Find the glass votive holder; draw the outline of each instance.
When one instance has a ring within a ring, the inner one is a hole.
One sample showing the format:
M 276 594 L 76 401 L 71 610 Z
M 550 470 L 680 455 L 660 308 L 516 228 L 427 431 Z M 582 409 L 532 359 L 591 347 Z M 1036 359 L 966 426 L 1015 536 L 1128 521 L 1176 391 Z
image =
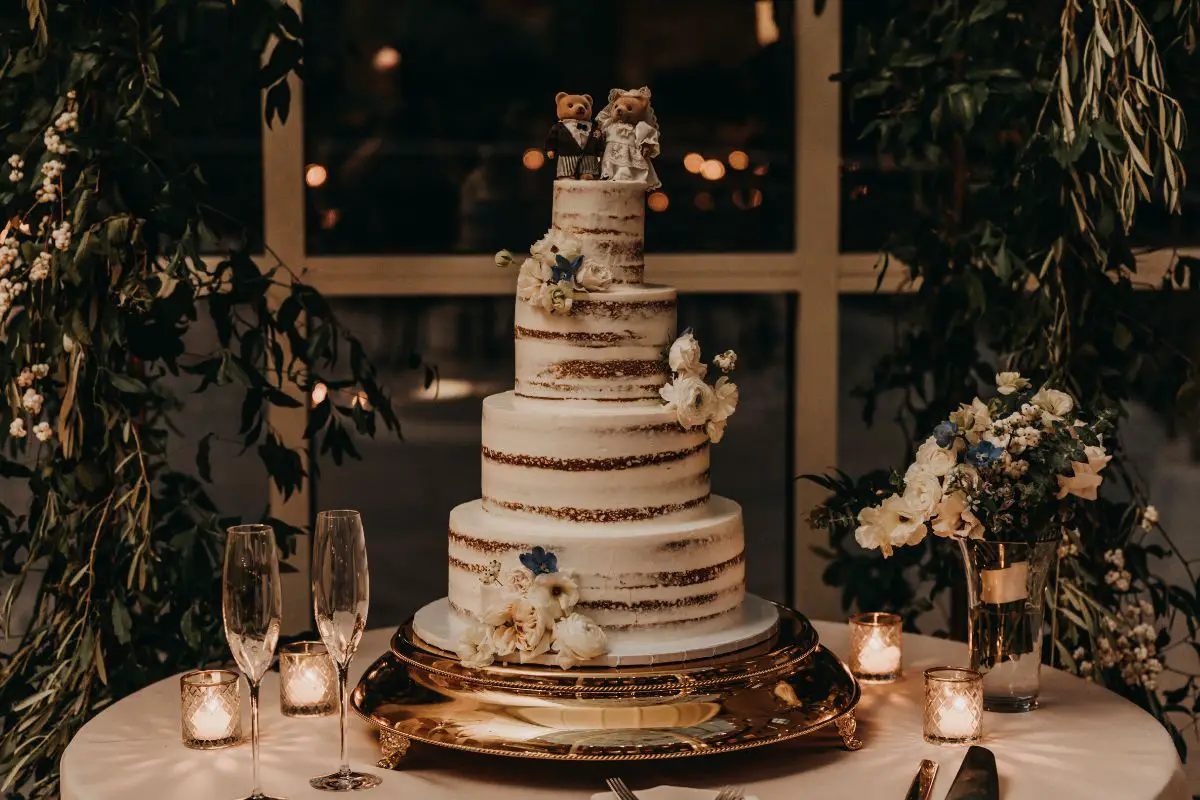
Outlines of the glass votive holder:
M 936 667 L 925 670 L 925 700 L 923 720 L 923 733 L 926 741 L 938 744 L 969 744 L 979 741 L 982 736 L 983 710 L 983 686 L 981 673 L 971 669 L 951 667 Z
M 865 612 L 851 616 L 849 620 L 849 659 L 851 672 L 862 683 L 884 683 L 895 681 L 902 673 L 902 620 L 898 615 L 884 612 Z
M 338 694 L 336 670 L 324 644 L 313 641 L 299 641 L 281 647 L 279 652 L 280 674 L 280 696 L 281 712 L 286 716 L 320 716 L 332 714 L 337 710 Z
M 239 674 L 231 671 L 214 669 L 193 671 L 180 676 L 181 694 L 182 738 L 184 746 L 195 749 L 217 749 L 237 744 L 242 739 Z

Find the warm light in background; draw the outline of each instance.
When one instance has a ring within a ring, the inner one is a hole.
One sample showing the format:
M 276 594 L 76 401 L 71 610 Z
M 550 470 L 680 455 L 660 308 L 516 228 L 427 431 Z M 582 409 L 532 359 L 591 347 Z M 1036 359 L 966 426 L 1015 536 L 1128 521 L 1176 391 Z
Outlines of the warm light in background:
M 311 389 L 311 404 L 314 408 L 326 400 L 328 392 L 327 386 L 323 383 L 319 382 Z
M 753 168 L 752 173 L 757 176 L 762 176 L 767 174 L 769 166 L 768 164 L 761 164 Z
M 310 164 L 306 167 L 305 176 L 305 183 L 311 188 L 318 188 L 326 182 L 328 175 L 326 168 L 322 165 L 318 164 Z
M 760 46 L 765 46 L 778 41 L 780 34 L 774 15 L 773 0 L 756 0 L 755 6 L 756 28 L 757 40 Z
M 451 378 L 440 378 L 427 388 L 416 389 L 415 395 L 416 399 L 426 401 L 446 401 L 466 398 L 480 393 L 487 388 L 489 388 L 468 380 Z
M 352 406 L 356 407 L 360 407 L 365 411 L 369 411 L 372 409 L 365 391 L 358 391 L 352 399 Z
M 736 206 L 741 209 L 756 208 L 762 204 L 763 196 L 761 191 L 757 189 L 752 189 L 748 191 L 744 191 L 739 189 L 733 193 L 733 201 Z
M 700 192 L 695 197 L 694 201 L 697 208 L 703 211 L 711 211 L 715 207 L 714 198 L 709 192 Z
M 669 205 L 669 199 L 667 195 L 660 191 L 655 191 L 650 194 L 647 199 L 647 204 L 650 210 L 657 212 L 665 211 Z
M 400 63 L 401 57 L 399 51 L 392 47 L 388 46 L 383 46 L 373 55 L 372 64 L 375 69 L 382 72 L 393 69 Z
M 321 210 L 320 219 L 320 225 L 323 230 L 330 230 L 336 226 L 340 220 L 340 210 L 336 208 L 330 208 Z
M 704 162 L 703 156 L 695 152 L 691 152 L 686 154 L 683 160 L 683 164 L 686 170 L 691 173 L 696 174 L 700 172 Z
M 728 162 L 731 167 L 737 170 L 745 170 L 749 165 L 749 157 L 744 151 L 736 150 L 730 153 L 728 157 Z
M 725 167 L 721 162 L 714 159 L 710 159 L 703 162 L 700 173 L 706 179 L 713 181 L 723 178 L 725 174 Z
M 543 154 L 539 149 L 532 148 L 525 151 L 522 158 L 522 162 L 526 169 L 533 170 L 538 170 L 545 164 L 545 158 Z

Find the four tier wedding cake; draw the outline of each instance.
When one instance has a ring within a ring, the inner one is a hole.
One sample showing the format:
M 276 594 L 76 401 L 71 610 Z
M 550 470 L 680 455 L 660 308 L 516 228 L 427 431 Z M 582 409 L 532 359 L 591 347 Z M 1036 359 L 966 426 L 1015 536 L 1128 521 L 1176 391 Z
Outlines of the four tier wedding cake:
M 731 651 L 767 637 L 777 624 L 774 607 L 746 593 L 742 517 L 738 503 L 710 493 L 709 448 L 719 440 L 738 400 L 737 388 L 726 376 L 737 360 L 730 350 L 703 364 L 698 343 L 690 332 L 676 339 L 676 289 L 643 283 L 644 181 L 566 179 L 554 181 L 552 226 L 521 263 L 515 319 L 515 388 L 484 399 L 482 426 L 482 498 L 454 507 L 449 520 L 449 594 L 416 614 L 415 629 L 430 644 L 457 651 L 464 664 L 481 667 L 496 661 L 607 665 L 674 661 Z M 501 251 L 498 264 L 516 263 L 511 254 Z

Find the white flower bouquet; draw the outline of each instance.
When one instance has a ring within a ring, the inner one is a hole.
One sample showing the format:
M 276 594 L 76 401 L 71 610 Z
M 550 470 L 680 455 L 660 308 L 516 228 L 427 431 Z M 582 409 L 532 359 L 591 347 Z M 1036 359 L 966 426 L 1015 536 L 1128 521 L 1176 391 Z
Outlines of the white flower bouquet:
M 1016 372 L 1002 372 L 996 376 L 997 396 L 986 402 L 977 398 L 950 414 L 918 448 L 915 461 L 901 474 L 892 475 L 897 492 L 860 512 L 854 538 L 864 549 L 880 549 L 886 558 L 897 547 L 920 543 L 928 534 L 1000 541 L 1032 541 L 1059 537 L 1069 526 L 1075 502 L 1095 500 L 1103 478 L 1100 473 L 1111 458 L 1104 448 L 1103 437 L 1112 427 L 1108 412 L 1089 418 L 1079 412 L 1071 395 L 1047 386 L 1030 395 L 1030 383 Z

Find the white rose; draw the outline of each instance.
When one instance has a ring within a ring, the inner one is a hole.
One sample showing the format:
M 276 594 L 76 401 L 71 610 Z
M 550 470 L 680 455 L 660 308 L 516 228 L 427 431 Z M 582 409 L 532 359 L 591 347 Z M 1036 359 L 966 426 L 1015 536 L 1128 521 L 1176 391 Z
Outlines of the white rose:
M 687 332 L 677 338 L 670 348 L 668 361 L 672 370 L 679 376 L 689 376 L 702 377 L 706 374 L 707 366 L 701 362 L 701 351 L 698 343 L 690 332 Z
M 995 378 L 998 393 L 1005 396 L 1010 395 L 1029 387 L 1030 383 L 1018 372 L 1001 372 L 996 374 Z
M 530 252 L 533 257 L 544 264 L 550 265 L 556 263 L 556 256 L 561 255 L 568 261 L 572 261 L 582 254 L 583 242 L 577 238 L 562 230 L 552 228 L 539 240 L 531 246 Z
M 540 305 L 544 287 L 551 276 L 550 268 L 530 257 L 524 261 L 520 269 L 517 285 L 517 294 L 520 299 L 535 306 Z
M 660 395 L 666 402 L 666 408 L 675 409 L 679 423 L 685 428 L 689 428 L 705 425 L 712 417 L 715 404 L 715 396 L 711 387 L 698 377 L 692 376 L 682 376 L 660 388 Z
M 856 542 L 866 549 L 880 549 L 885 557 L 890 556 L 894 547 L 919 543 L 925 536 L 925 517 L 916 510 L 901 495 L 891 495 L 879 506 L 863 509 L 858 516 L 859 525 L 855 531 Z
M 490 665 L 494 660 L 495 653 L 492 641 L 492 629 L 486 625 L 478 623 L 474 623 L 461 633 L 456 652 L 465 667 L 478 668 Z
M 559 666 L 565 669 L 574 666 L 580 662 L 596 658 L 606 653 L 608 649 L 607 636 L 603 629 L 586 616 L 578 613 L 574 613 L 557 622 L 554 627 L 553 649 L 557 655 L 556 660 Z
M 578 583 L 573 572 L 569 571 L 551 573 L 543 573 L 536 576 L 527 595 L 529 600 L 543 610 L 552 620 L 570 614 L 579 599 Z
M 931 436 L 917 450 L 915 463 L 923 466 L 934 475 L 940 478 L 945 476 L 957 464 L 957 456 L 953 448 L 943 448 L 938 445 L 936 439 Z
M 533 578 L 532 573 L 527 569 L 523 567 L 519 567 L 510 571 L 505 578 L 504 585 L 516 594 L 525 594 L 531 587 Z
M 1072 411 L 1074 404 L 1072 397 L 1064 392 L 1046 387 L 1042 387 L 1031 399 L 1031 403 L 1042 412 L 1043 421 L 1059 420 Z
M 715 404 L 712 419 L 717 422 L 725 422 L 736 410 L 739 398 L 738 386 L 730 381 L 727 377 L 720 377 L 713 388 Z
M 913 465 L 905 475 L 905 490 L 902 496 L 909 508 L 919 512 L 921 516 L 927 518 L 933 513 L 943 494 L 941 482 L 938 477 L 921 465 Z
M 515 651 L 531 652 L 540 644 L 547 627 L 547 621 L 541 610 L 526 598 L 505 598 L 487 611 L 482 619 L 484 623 L 492 627 L 492 641 L 495 654 L 502 657 L 509 655 Z
M 613 278 L 611 271 L 606 267 L 595 264 L 587 260 L 577 270 L 575 276 L 575 284 L 584 291 L 604 291 L 611 285 Z

